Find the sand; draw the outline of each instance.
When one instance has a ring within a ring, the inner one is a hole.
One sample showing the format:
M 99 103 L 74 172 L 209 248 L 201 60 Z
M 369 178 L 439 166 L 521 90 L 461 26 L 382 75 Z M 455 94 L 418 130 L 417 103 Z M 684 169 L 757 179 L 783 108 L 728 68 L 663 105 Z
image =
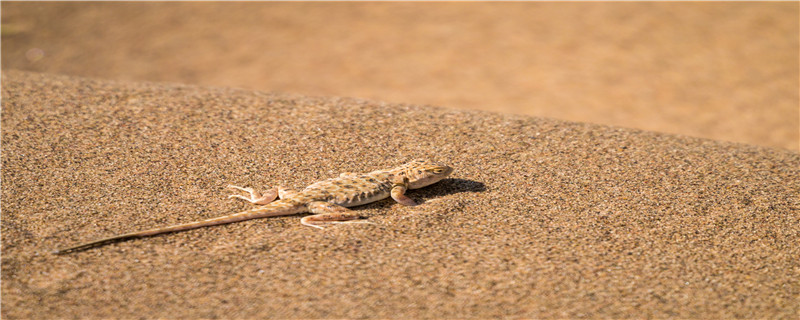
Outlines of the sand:
M 800 154 L 786 150 L 629 129 L 540 118 L 333 97 L 317 97 L 176 84 L 112 81 L 4 70 L 2 78 L 2 311 L 3 319 L 106 318 L 513 318 L 797 318 L 800 314 Z M 348 171 L 358 172 L 394 166 L 414 158 L 430 158 L 455 167 L 452 177 L 434 186 L 409 192 L 422 205 L 408 208 L 388 200 L 356 208 L 374 224 L 345 225 L 319 230 L 299 225 L 299 215 L 264 219 L 123 242 L 62 256 L 49 254 L 53 248 L 119 233 L 218 216 L 249 208 L 247 204 L 227 199 L 226 184 L 262 187 L 276 185 L 298 187 Z
M 789 149 L 800 152 L 800 19 L 798 2 L 746 2 L 448 3 L 316 3 L 110 2 L 2 2 L 2 68 L 120 80 L 154 81 L 243 88 L 318 96 L 345 96 L 392 102 L 511 113 L 634 128 Z

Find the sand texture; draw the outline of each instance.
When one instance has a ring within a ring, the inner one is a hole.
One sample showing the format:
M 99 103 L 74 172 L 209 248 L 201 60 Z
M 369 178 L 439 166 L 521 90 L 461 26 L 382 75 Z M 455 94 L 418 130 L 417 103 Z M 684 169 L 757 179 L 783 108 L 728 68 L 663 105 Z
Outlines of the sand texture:
M 2 315 L 3 319 L 88 318 L 461 318 L 514 317 L 537 318 L 797 318 L 800 314 L 800 154 L 784 150 L 606 126 L 528 117 L 341 98 L 325 98 L 183 85 L 118 82 L 6 70 L 2 77 Z M 299 215 L 256 220 L 118 243 L 62 256 L 50 255 L 52 248 L 114 234 L 219 216 L 249 208 L 245 203 L 227 199 L 226 184 L 300 187 L 345 171 L 359 172 L 398 165 L 415 157 L 445 162 L 456 168 L 452 177 L 434 186 L 409 192 L 422 205 L 408 208 L 387 200 L 356 208 L 374 224 L 343 225 L 320 230 L 299 225 Z
M 120 80 L 155 81 L 275 91 L 317 96 L 356 97 L 384 101 L 512 113 L 634 128 L 789 149 L 800 152 L 800 2 L 640 2 L 395 3 L 287 2 L 282 3 L 148 2 L 3 2 L 2 68 Z

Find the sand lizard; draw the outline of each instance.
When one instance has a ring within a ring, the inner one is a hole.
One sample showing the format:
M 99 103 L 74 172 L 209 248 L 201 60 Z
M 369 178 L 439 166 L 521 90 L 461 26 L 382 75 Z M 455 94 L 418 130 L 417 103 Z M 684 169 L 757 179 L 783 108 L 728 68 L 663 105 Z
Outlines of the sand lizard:
M 417 203 L 405 195 L 406 190 L 421 188 L 437 182 L 448 176 L 453 170 L 448 166 L 423 160 L 415 160 L 392 169 L 379 170 L 363 174 L 346 172 L 337 177 L 312 184 L 300 191 L 283 188 L 273 188 L 261 194 L 253 189 L 229 185 L 228 187 L 249 193 L 247 197 L 240 195 L 230 195 L 229 198 L 239 198 L 261 207 L 225 216 L 187 223 L 118 235 L 80 244 L 54 251 L 57 254 L 84 249 L 120 240 L 144 237 L 259 218 L 290 215 L 309 212 L 313 214 L 300 219 L 303 225 L 321 229 L 327 224 L 364 222 L 358 214 L 347 208 L 377 201 L 390 197 L 399 203 L 408 206 L 413 206 Z

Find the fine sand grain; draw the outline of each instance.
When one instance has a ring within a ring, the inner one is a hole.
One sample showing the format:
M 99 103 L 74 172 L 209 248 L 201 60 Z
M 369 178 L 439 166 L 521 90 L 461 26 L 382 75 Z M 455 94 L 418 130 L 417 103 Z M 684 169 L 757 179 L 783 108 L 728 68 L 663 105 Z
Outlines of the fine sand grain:
M 96 318 L 459 318 L 480 317 L 573 318 L 798 318 L 800 305 L 800 154 L 791 151 L 582 123 L 339 98 L 324 98 L 169 84 L 115 82 L 5 70 L 2 77 L 2 313 L 4 319 Z M 55 248 L 108 235 L 229 214 L 250 206 L 226 198 L 225 184 L 298 187 L 348 171 L 365 171 L 397 165 L 415 157 L 443 161 L 456 168 L 452 178 L 409 195 L 424 204 L 408 208 L 386 200 L 356 209 L 376 224 L 343 225 L 321 230 L 300 226 L 298 216 L 263 219 L 117 243 L 63 256 L 49 254 Z

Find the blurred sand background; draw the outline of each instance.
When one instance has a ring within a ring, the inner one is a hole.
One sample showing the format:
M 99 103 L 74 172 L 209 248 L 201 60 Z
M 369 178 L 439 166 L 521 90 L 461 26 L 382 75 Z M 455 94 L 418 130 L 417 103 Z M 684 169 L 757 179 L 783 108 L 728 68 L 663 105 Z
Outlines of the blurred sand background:
M 349 96 L 383 101 L 496 111 L 604 124 L 799 150 L 800 136 L 798 44 L 798 2 L 645 3 L 119 3 L 30 3 L 2 2 L 2 70 L 14 69 L 124 80 L 157 81 L 231 87 L 322 96 Z

